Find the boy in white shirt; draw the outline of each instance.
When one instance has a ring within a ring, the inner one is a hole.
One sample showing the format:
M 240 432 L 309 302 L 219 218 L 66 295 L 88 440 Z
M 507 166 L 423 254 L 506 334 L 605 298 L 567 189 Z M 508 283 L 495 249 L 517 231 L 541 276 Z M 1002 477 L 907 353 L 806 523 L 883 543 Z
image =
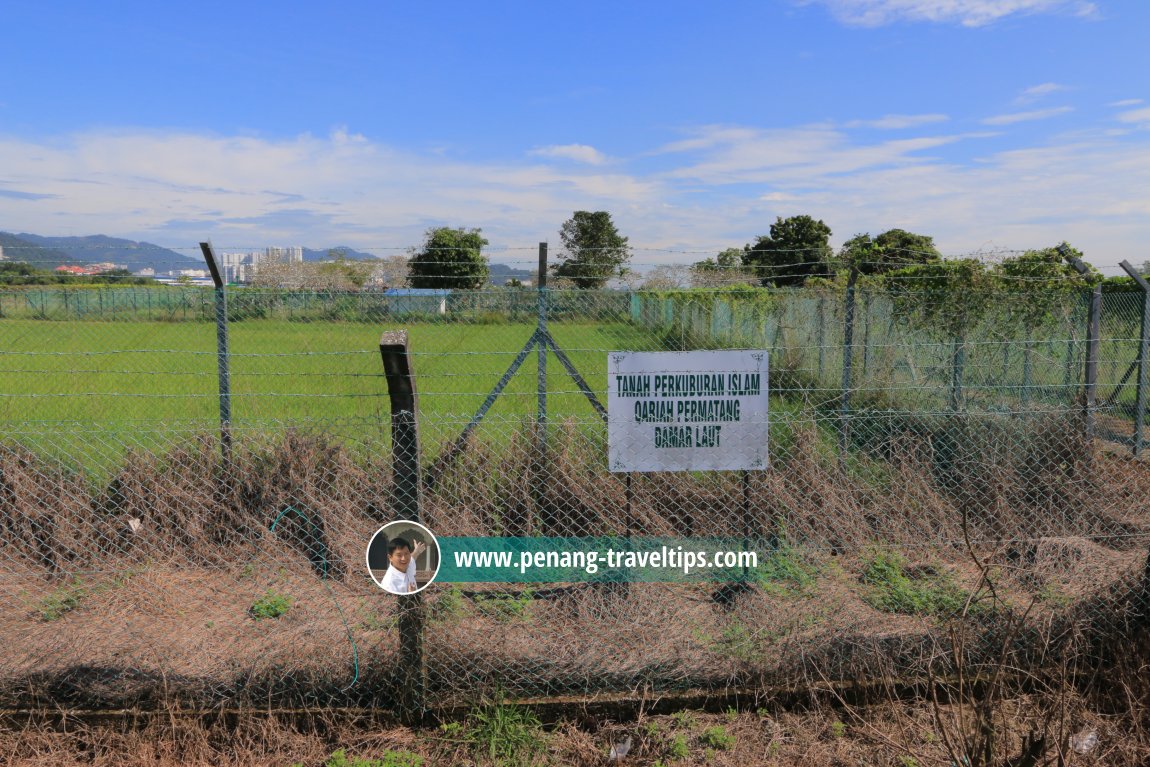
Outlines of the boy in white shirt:
M 397 594 L 407 594 L 417 591 L 416 576 L 417 568 L 416 559 L 427 547 L 423 542 L 418 542 L 413 546 L 406 538 L 398 537 L 389 541 L 388 546 L 389 565 L 380 585 L 387 591 Z

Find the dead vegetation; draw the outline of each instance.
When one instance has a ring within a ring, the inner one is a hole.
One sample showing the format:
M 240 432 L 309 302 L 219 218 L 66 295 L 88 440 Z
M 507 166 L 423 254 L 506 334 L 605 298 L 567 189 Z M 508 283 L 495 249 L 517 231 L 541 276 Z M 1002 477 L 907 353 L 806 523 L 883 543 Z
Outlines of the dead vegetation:
M 1103 636 L 1127 619 L 1129 608 L 1105 596 L 1127 575 L 1141 572 L 1149 517 L 1150 473 L 1133 458 L 1086 451 L 1078 435 L 1045 420 L 987 432 L 971 421 L 912 426 L 888 419 L 862 444 L 865 419 L 854 425 L 859 448 L 844 462 L 835 453 L 833 424 L 787 415 L 778 419 L 772 470 L 742 479 L 737 473 L 633 476 L 629 495 L 624 476 L 603 472 L 601 433 L 570 421 L 551 430 L 547 462 L 539 462 L 528 423 L 499 445 L 475 438 L 425 497 L 424 521 L 437 533 L 456 535 L 598 535 L 747 537 L 772 557 L 760 578 L 744 590 L 665 584 L 617 584 L 572 588 L 434 586 L 426 595 L 432 619 L 426 637 L 430 692 L 437 701 L 463 701 L 502 688 L 527 697 L 626 690 L 747 689 L 806 684 L 812 667 L 833 680 L 864 680 L 893 667 L 899 680 L 920 683 L 939 671 L 938 641 L 957 625 L 967 632 L 965 659 L 988 663 L 1018 618 L 1016 666 L 1057 666 L 1085 611 L 1098 613 L 1087 634 Z M 368 579 L 362 556 L 371 532 L 391 518 L 389 457 L 382 446 L 353 450 L 329 436 L 295 429 L 272 439 L 244 435 L 225 470 L 214 435 L 198 435 L 163 455 L 134 452 L 103 486 L 16 445 L 0 448 L 0 531 L 7 560 L 0 628 L 9 652 L 0 663 L 6 705 L 133 706 L 251 704 L 390 706 L 398 643 L 393 606 Z M 998 603 L 973 609 L 956 623 L 962 596 L 977 592 L 982 571 L 971 561 L 970 548 L 995 572 Z M 256 620 L 253 603 L 282 597 L 282 618 Z M 894 571 L 889 582 L 872 577 L 879 563 Z M 1019 447 L 1010 458 L 993 446 L 1005 440 Z

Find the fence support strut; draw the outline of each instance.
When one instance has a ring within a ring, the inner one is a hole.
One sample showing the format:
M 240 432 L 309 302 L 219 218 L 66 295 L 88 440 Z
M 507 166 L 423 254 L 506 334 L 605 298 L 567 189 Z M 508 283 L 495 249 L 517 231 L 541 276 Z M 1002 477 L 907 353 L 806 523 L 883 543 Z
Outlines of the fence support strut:
M 218 380 L 221 441 L 221 453 L 225 467 L 230 466 L 232 447 L 230 428 L 231 418 L 228 319 L 225 281 L 219 269 L 212 245 L 210 241 L 199 243 L 214 284 L 215 310 L 217 333 Z
M 420 475 L 420 459 L 418 425 L 418 399 L 408 346 L 407 331 L 384 332 L 379 343 L 391 406 L 394 510 L 399 518 L 419 523 L 423 488 Z M 398 597 L 398 610 L 400 641 L 398 676 L 398 713 L 406 723 L 421 721 L 425 708 L 426 678 L 426 662 L 423 650 L 424 624 L 424 609 L 422 592 Z

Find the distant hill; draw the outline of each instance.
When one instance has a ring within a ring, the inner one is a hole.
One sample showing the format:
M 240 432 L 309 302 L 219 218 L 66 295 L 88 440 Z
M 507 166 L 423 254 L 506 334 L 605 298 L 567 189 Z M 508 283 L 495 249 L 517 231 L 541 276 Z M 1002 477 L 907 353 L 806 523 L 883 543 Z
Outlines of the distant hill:
M 53 269 L 58 266 L 76 262 L 67 253 L 35 243 L 24 237 L 5 232 L 0 232 L 0 242 L 5 260 L 9 262 L 24 262 L 40 269 Z
M 33 244 L 64 254 L 67 260 L 59 263 L 98 263 L 109 262 L 123 265 L 133 273 L 145 268 L 152 268 L 159 272 L 165 272 L 175 269 L 195 268 L 203 265 L 203 259 L 198 249 L 179 252 L 150 243 L 99 235 L 71 237 L 48 237 L 21 232 L 17 237 Z
M 373 254 L 357 251 L 349 247 L 343 246 L 336 246 L 336 247 L 324 249 L 315 249 L 303 248 L 303 260 L 306 262 L 316 262 L 328 260 L 332 258 L 332 253 L 341 254 L 349 259 L 356 260 L 371 260 L 377 258 Z
M 492 263 L 489 266 L 489 280 L 492 285 L 501 286 L 505 285 L 510 279 L 518 279 L 524 282 L 530 281 L 534 283 L 535 275 L 533 270 L 516 269 L 504 264 Z

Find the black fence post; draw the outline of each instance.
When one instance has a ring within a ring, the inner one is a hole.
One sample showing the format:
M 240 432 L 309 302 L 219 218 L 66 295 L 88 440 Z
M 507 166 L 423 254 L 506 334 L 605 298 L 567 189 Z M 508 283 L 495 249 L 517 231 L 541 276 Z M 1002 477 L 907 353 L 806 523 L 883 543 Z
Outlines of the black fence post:
M 231 413 L 230 390 L 230 360 L 226 287 L 210 242 L 201 242 L 200 246 L 214 283 L 215 311 L 217 342 L 219 405 L 221 437 L 221 452 L 225 466 L 229 466 L 231 461 L 232 443 L 230 431 Z
M 1131 266 L 1128 261 L 1123 260 L 1120 265 L 1135 281 L 1144 293 L 1141 310 L 1140 341 L 1138 360 L 1138 376 L 1136 388 L 1135 422 L 1133 440 L 1133 455 L 1138 456 L 1142 447 L 1148 381 L 1147 378 L 1150 365 L 1150 283 Z
M 407 331 L 383 332 L 380 342 L 380 351 L 390 399 L 393 466 L 393 509 L 398 518 L 415 522 L 420 522 L 422 494 L 418 424 L 418 401 L 414 375 L 409 354 Z M 422 719 L 425 707 L 427 669 L 423 648 L 425 615 L 422 592 L 398 597 L 398 611 L 400 642 L 398 673 L 398 713 L 405 723 L 415 723 Z

